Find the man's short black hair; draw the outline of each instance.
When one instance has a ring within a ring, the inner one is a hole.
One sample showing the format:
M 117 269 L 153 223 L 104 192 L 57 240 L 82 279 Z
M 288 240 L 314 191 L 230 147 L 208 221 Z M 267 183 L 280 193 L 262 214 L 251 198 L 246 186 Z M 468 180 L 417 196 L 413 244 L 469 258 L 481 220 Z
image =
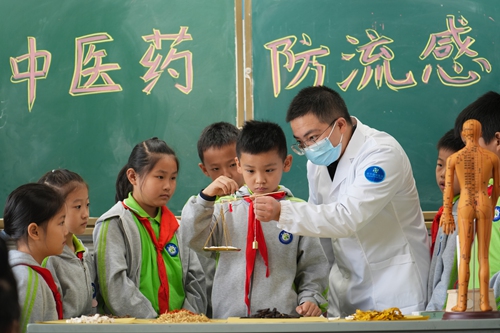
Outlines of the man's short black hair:
M 215 148 L 219 149 L 227 145 L 231 144 L 236 143 L 239 132 L 238 128 L 230 123 L 224 122 L 218 122 L 210 125 L 204 128 L 197 143 L 197 148 L 199 157 L 201 162 L 204 163 L 204 152 L 211 148 Z
M 438 150 L 443 149 L 448 150 L 454 152 L 456 152 L 465 147 L 465 145 L 460 137 L 456 137 L 455 134 L 454 129 L 452 129 L 448 131 L 438 140 L 437 147 Z
M 255 155 L 275 150 L 282 159 L 284 161 L 287 155 L 287 149 L 286 138 L 283 129 L 277 124 L 272 122 L 251 120 L 246 122 L 245 123 L 238 137 L 236 148 L 237 157 L 240 158 L 242 153 L 246 153 Z
M 482 131 L 482 137 L 487 145 L 489 144 L 494 137 L 496 132 L 500 132 L 500 94 L 493 91 L 489 91 L 470 104 L 457 116 L 454 129 L 456 137 L 461 137 L 462 127 L 465 122 L 470 119 L 476 119 L 481 123 Z
M 311 113 L 317 117 L 322 122 L 328 124 L 332 123 L 336 118 L 343 117 L 348 124 L 352 124 L 349 112 L 345 103 L 341 96 L 335 91 L 325 86 L 310 86 L 302 89 L 293 99 L 287 111 L 286 123 L 310 113 Z

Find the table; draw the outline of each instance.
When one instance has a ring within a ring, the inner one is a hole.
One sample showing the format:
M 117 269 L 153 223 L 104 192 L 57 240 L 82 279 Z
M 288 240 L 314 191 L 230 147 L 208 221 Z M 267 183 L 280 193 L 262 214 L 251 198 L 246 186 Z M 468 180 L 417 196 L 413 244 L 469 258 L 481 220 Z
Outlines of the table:
M 154 332 L 185 333 L 195 332 L 219 333 L 230 332 L 261 333 L 288 332 L 293 333 L 334 332 L 428 332 L 500 332 L 500 319 L 466 320 L 451 320 L 429 319 L 430 320 L 381 322 L 348 322 L 334 321 L 319 323 L 315 322 L 299 323 L 225 323 L 175 324 L 29 324 L 27 331 L 31 333 L 56 333 L 60 332 L 89 333 L 101 333 Z

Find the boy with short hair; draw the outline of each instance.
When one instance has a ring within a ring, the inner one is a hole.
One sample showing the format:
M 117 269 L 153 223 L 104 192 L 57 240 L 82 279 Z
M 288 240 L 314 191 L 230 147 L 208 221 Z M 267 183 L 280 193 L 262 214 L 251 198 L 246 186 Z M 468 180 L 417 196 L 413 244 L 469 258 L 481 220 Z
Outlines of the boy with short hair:
M 493 152 L 500 157 L 500 96 L 497 92 L 489 91 L 467 106 L 457 117 L 455 121 L 455 135 L 460 136 L 463 124 L 470 119 L 477 119 L 481 124 L 482 132 L 482 136 L 479 140 L 480 146 Z M 496 204 L 494 217 L 492 224 L 489 255 L 490 281 L 490 286 L 496 291 L 495 296 L 498 308 L 500 311 L 500 287 L 494 283 L 500 283 L 500 279 L 494 279 L 493 275 L 500 271 L 500 198 Z M 477 257 L 471 257 L 471 261 L 475 261 L 470 263 L 471 270 L 469 284 L 469 289 L 478 288 L 479 286 L 478 272 L 479 268 Z M 472 253 L 477 253 L 477 242 L 474 242 Z
M 445 183 L 446 161 L 449 156 L 463 148 L 465 146 L 462 140 L 454 135 L 454 129 L 451 129 L 443 135 L 437 144 L 438 156 L 436 168 L 436 181 L 442 193 L 444 191 Z M 441 214 L 442 216 L 443 207 L 441 206 L 434 218 L 431 229 L 431 255 L 432 257 L 435 242 L 439 227 Z M 454 196 L 459 195 L 460 189 L 457 178 L 454 178 Z
M 432 237 L 431 250 L 432 259 L 429 272 L 428 289 L 428 302 L 426 310 L 443 310 L 446 303 L 448 289 L 455 289 L 454 285 L 458 278 L 456 254 L 457 240 L 456 242 L 457 228 L 453 234 L 447 235 L 439 225 L 443 207 L 441 207 L 435 217 L 432 225 L 431 232 Z M 436 181 L 442 193 L 445 186 L 446 162 L 449 156 L 466 146 L 460 138 L 455 137 L 453 129 L 451 129 L 439 140 L 437 145 L 438 155 L 436 170 Z M 456 224 L 457 212 L 457 203 L 459 198 L 460 190 L 457 177 L 454 177 L 453 192 L 454 197 L 453 202 L 453 214 Z
M 236 159 L 236 143 L 239 132 L 238 127 L 226 122 L 216 122 L 204 128 L 197 142 L 197 149 L 200 160 L 199 166 L 202 172 L 213 181 L 220 177 L 226 177 L 235 181 L 239 186 L 243 186 L 244 182 L 242 175 L 237 172 Z M 212 317 L 211 293 L 216 266 L 215 260 L 202 255 L 197 255 L 205 272 L 208 306 L 206 316 Z
M 197 148 L 200 161 L 199 166 L 203 173 L 214 181 L 220 176 L 225 176 L 234 180 L 240 187 L 245 183 L 241 174 L 237 172 L 236 160 L 236 143 L 239 132 L 238 127 L 226 122 L 217 122 L 208 126 L 203 130 L 197 143 Z
M 280 185 L 282 173 L 290 171 L 292 156 L 287 154 L 286 138 L 282 129 L 276 124 L 268 122 L 248 121 L 241 131 L 236 146 L 238 171 L 243 174 L 246 185 L 239 188 L 235 181 L 227 177 L 219 177 L 196 197 L 192 197 L 184 206 L 181 226 L 183 235 L 195 251 L 215 258 L 216 252 L 204 252 L 203 248 L 210 236 L 211 245 L 217 244 L 232 246 L 243 249 L 239 251 L 219 251 L 218 267 L 215 274 L 212 295 L 214 318 L 241 317 L 247 316 L 265 308 L 276 308 L 279 312 L 309 316 L 318 316 L 323 312 L 327 302 L 322 295 L 328 284 L 328 267 L 327 260 L 318 239 L 293 235 L 276 227 L 276 221 L 264 224 L 255 219 L 252 198 L 261 195 L 274 195 L 280 200 L 298 201 L 286 187 Z M 236 196 L 223 197 L 216 201 L 217 196 L 236 192 Z M 225 244 L 224 235 L 229 235 L 232 240 L 232 244 Z

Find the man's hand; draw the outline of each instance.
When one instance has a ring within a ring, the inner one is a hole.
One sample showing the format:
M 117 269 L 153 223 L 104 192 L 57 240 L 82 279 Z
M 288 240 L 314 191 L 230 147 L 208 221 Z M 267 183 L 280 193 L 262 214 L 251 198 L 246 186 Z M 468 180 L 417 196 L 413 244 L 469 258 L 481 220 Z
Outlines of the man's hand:
M 322 313 L 319 307 L 315 304 L 309 301 L 307 301 L 296 307 L 296 309 L 297 313 L 303 316 L 311 317 L 314 316 L 320 316 Z
M 259 196 L 254 198 L 254 210 L 256 219 L 262 222 L 268 222 L 272 220 L 278 221 L 280 216 L 281 210 L 281 206 L 279 202 L 274 198 L 270 196 Z
M 222 196 L 231 194 L 237 191 L 239 187 L 237 183 L 232 179 L 225 176 L 220 176 L 212 182 L 209 186 L 202 191 L 204 195 L 212 197 L 217 196 Z

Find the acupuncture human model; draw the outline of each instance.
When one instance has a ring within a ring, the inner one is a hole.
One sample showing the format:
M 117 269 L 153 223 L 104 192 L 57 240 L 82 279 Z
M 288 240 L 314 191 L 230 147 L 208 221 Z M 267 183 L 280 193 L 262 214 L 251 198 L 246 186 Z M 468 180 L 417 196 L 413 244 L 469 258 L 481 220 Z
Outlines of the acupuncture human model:
M 465 147 L 449 157 L 447 161 L 445 188 L 443 195 L 443 203 L 444 209 L 440 224 L 446 234 L 450 234 L 456 229 L 452 213 L 453 199 L 453 185 L 454 177 L 457 176 L 460 186 L 460 197 L 457 209 L 457 220 L 460 254 L 459 262 L 458 295 L 457 305 L 453 307 L 451 311 L 462 312 L 467 309 L 467 296 L 470 273 L 469 265 L 471 254 L 471 250 L 475 229 L 477 233 L 478 243 L 479 277 L 480 291 L 480 311 L 491 311 L 492 309 L 489 303 L 488 289 L 489 275 L 489 250 L 492 222 L 495 206 L 499 193 L 499 159 L 496 154 L 480 147 L 479 142 L 481 135 L 481 125 L 477 120 L 469 119 L 462 125 L 462 138 L 465 142 Z M 488 193 L 488 187 L 491 177 L 493 181 L 493 187 L 491 197 Z

